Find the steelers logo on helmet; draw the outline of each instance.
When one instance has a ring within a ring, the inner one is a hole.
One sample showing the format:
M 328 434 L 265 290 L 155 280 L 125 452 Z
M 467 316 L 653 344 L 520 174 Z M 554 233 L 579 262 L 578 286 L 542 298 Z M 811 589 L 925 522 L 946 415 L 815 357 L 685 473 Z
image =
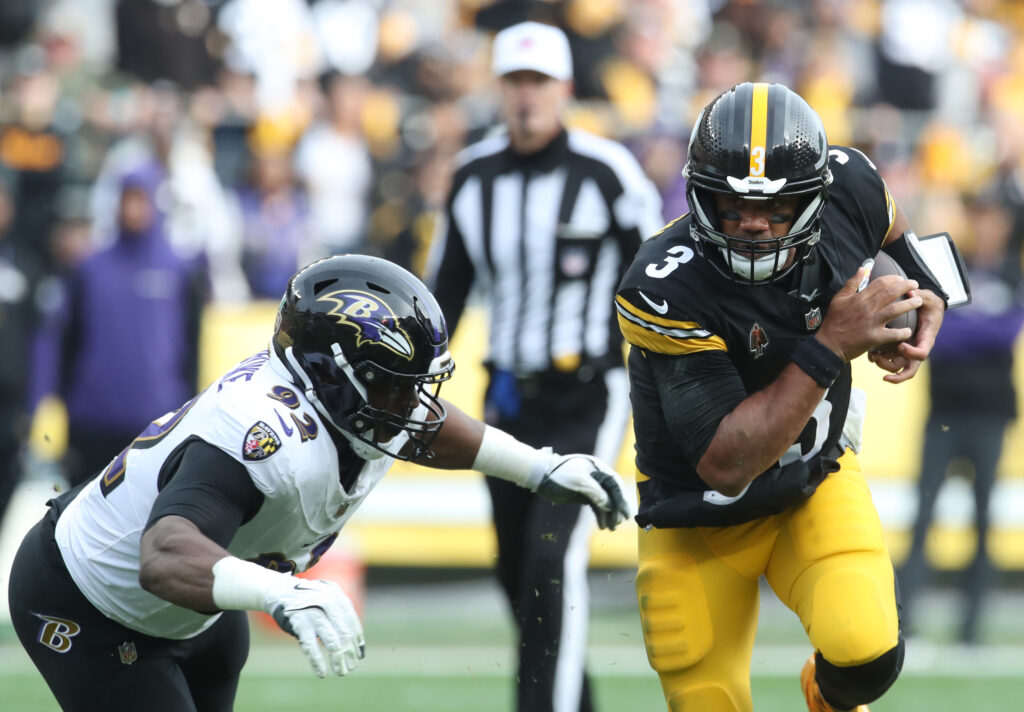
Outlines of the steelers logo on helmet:
M 718 96 L 699 116 L 690 138 L 687 163 L 683 173 L 687 180 L 687 196 L 691 211 L 691 233 L 699 250 L 727 279 L 748 284 L 766 284 L 782 278 L 808 257 L 820 236 L 820 221 L 827 199 L 827 186 L 832 182 L 828 164 L 828 141 L 820 118 L 801 97 L 781 84 L 742 83 Z M 716 195 L 763 205 L 794 205 L 790 228 L 786 234 L 752 237 L 725 233 Z
M 280 307 L 278 322 L 272 342 L 274 352 L 320 415 L 346 438 L 360 457 L 371 460 L 386 454 L 403 460 L 430 456 L 430 446 L 447 417 L 438 396 L 441 383 L 450 377 L 455 366 L 449 352 L 447 327 L 437 301 L 422 282 L 408 271 L 388 261 L 362 255 L 339 255 L 316 261 L 292 276 Z

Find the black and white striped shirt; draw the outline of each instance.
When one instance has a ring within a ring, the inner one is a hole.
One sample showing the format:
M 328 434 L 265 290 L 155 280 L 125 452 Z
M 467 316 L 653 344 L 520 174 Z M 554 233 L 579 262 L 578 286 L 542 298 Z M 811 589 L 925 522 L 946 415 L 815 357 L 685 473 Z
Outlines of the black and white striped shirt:
M 614 294 L 621 277 L 643 239 L 662 228 L 661 198 L 631 153 L 619 143 L 575 129 L 562 132 L 547 148 L 525 157 L 512 151 L 506 134 L 491 136 L 460 152 L 447 207 L 432 248 L 427 278 L 447 319 L 450 334 L 454 332 L 473 284 L 478 281 L 489 301 L 490 319 L 489 360 L 495 369 L 529 374 L 550 370 L 571 371 L 586 365 L 598 371 L 621 365 L 621 336 L 615 319 Z

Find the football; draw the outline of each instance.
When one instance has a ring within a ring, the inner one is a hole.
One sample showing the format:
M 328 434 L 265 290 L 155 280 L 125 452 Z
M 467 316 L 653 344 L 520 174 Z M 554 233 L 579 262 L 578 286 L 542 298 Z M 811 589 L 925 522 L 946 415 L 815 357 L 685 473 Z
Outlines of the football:
M 884 275 L 897 275 L 905 278 L 907 275 L 897 262 L 885 252 L 880 250 L 874 257 L 874 262 L 868 283 Z M 891 320 L 885 325 L 889 328 L 910 328 L 912 332 L 912 338 L 917 326 L 917 313 L 916 309 L 900 315 Z M 892 344 L 886 344 L 871 349 L 871 351 L 878 351 L 886 348 Z

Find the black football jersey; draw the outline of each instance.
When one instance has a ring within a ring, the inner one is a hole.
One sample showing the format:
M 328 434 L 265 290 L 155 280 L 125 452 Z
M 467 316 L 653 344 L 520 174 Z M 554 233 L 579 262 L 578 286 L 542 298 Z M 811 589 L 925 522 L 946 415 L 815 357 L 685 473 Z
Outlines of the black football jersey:
M 700 254 L 690 232 L 690 215 L 684 215 L 643 244 L 619 286 L 616 301 L 620 328 L 631 349 L 629 360 L 638 472 L 662 485 L 655 488 L 641 487 L 642 506 L 645 493 L 708 489 L 668 428 L 652 370 L 645 357 L 650 352 L 685 357 L 712 349 L 726 353 L 749 395 L 773 382 L 788 363 L 797 343 L 817 331 L 831 300 L 867 257 L 877 254 L 894 219 L 894 205 L 884 183 L 871 162 L 858 150 L 830 145 L 830 167 L 834 177 L 822 219 L 821 237 L 810 262 L 802 266 L 790 280 L 754 286 L 731 282 Z M 848 364 L 818 407 L 788 457 L 808 458 L 828 452 L 838 444 L 847 412 L 851 386 L 851 370 Z

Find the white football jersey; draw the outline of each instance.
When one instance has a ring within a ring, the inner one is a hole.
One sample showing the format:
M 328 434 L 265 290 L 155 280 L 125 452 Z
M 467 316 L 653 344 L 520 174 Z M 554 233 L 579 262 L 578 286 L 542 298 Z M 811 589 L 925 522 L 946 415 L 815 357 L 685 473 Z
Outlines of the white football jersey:
M 130 628 L 152 636 L 173 639 L 190 638 L 211 625 L 219 615 L 207 615 L 177 606 L 142 589 L 138 580 L 141 537 L 158 493 L 158 476 L 169 455 L 187 438 L 197 437 L 217 447 L 244 465 L 264 500 L 256 516 L 239 528 L 227 549 L 234 555 L 282 572 L 305 571 L 327 550 L 341 528 L 394 462 L 387 455 L 365 463 L 349 493 L 344 490 L 339 479 L 339 453 L 320 416 L 301 391 L 293 385 L 283 364 L 267 350 L 244 360 L 191 401 L 155 421 L 71 502 L 56 524 L 56 541 L 73 580 L 89 601 L 104 614 Z

